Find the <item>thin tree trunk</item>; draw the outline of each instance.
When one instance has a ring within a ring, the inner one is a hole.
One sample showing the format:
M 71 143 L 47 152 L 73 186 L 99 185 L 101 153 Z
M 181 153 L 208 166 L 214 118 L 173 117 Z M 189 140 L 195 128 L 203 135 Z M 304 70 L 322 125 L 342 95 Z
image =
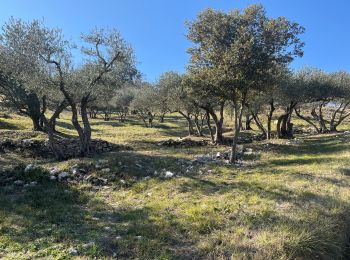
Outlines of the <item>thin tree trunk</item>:
M 246 120 L 245 121 L 245 130 L 253 130 L 251 126 L 251 122 L 253 119 L 253 117 L 250 117 L 249 113 L 248 112 L 245 116 Z
M 272 117 L 275 110 L 274 104 L 274 100 L 272 99 L 269 104 L 270 106 L 269 112 L 267 116 L 267 132 L 266 137 L 269 141 L 271 138 L 271 129 Z
M 88 118 L 87 107 L 90 95 L 91 94 L 89 94 L 82 98 L 81 103 L 81 116 L 83 124 L 83 130 L 82 135 L 83 133 L 82 140 L 83 140 L 80 145 L 80 152 L 82 156 L 85 156 L 90 155 L 91 132 L 91 128 L 90 123 Z
M 139 115 L 144 123 L 145 127 L 149 127 L 148 126 L 145 116 L 141 113 L 139 113 Z
M 220 117 L 218 118 L 213 108 L 211 106 L 208 110 L 214 122 L 215 126 L 215 132 L 214 139 L 216 144 L 222 144 L 224 143 L 223 130 L 224 112 L 224 108 L 225 102 L 221 102 L 220 104 L 219 115 Z
M 246 93 L 243 93 L 243 95 L 240 106 L 239 104 L 238 104 L 236 99 L 234 98 L 233 97 L 234 109 L 234 114 L 235 120 L 234 133 L 233 142 L 232 142 L 230 158 L 229 159 L 230 163 L 234 163 L 236 161 L 237 157 L 237 145 L 240 131 L 242 123 L 243 109 L 244 105 L 245 107 L 246 97 Z
M 343 121 L 344 120 L 349 116 L 350 116 L 350 113 L 344 115 L 344 113 L 347 107 L 349 106 L 350 102 L 345 102 L 347 103 L 341 103 L 339 107 L 333 112 L 332 117 L 330 123 L 330 132 L 337 132 L 337 126 L 339 126 Z M 337 121 L 336 119 L 338 112 L 339 114 L 339 118 Z
M 148 112 L 148 120 L 149 124 L 148 122 L 149 127 L 151 127 L 152 129 L 153 125 L 153 119 L 154 117 L 151 112 Z
M 164 123 L 164 120 L 165 114 L 161 114 L 159 120 L 160 123 Z
M 191 135 L 194 133 L 193 127 L 192 125 L 192 121 L 189 114 L 186 115 L 184 112 L 180 111 L 177 111 L 187 120 L 188 124 L 188 134 Z
M 206 116 L 208 129 L 211 137 L 212 142 L 215 143 L 215 140 L 211 125 L 210 120 L 210 115 L 208 111 L 206 111 Z
M 319 132 L 320 134 L 320 129 L 316 126 L 317 125 L 313 123 L 310 118 L 307 117 L 302 115 L 296 108 L 294 108 L 295 114 L 296 112 L 297 117 L 305 121 L 313 127 L 314 127 L 314 128 L 318 134 Z
M 202 131 L 202 129 L 199 124 L 198 116 L 196 114 L 194 117 L 194 122 L 198 136 L 203 136 Z

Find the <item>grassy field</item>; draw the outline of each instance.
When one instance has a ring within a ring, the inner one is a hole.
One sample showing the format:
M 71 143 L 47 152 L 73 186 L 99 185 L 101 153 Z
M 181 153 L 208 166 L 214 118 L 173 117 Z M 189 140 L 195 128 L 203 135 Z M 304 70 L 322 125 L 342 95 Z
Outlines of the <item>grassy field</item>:
M 101 138 L 113 143 L 131 146 L 132 151 L 115 151 L 90 158 L 56 162 L 50 159 L 34 159 L 15 152 L 0 155 L 0 167 L 21 177 L 39 182 L 36 186 L 23 188 L 0 179 L 0 258 L 11 259 L 65 259 L 69 258 L 86 259 L 92 258 L 103 259 L 274 259 L 337 259 L 349 257 L 350 210 L 350 135 L 342 133 L 325 135 L 302 135 L 297 137 L 303 142 L 288 145 L 286 140 L 274 140 L 254 143 L 245 146 L 253 148 L 254 154 L 245 157 L 243 166 L 217 164 L 195 165 L 191 171 L 186 173 L 181 165 L 193 159 L 195 155 L 226 150 L 224 146 L 191 147 L 186 149 L 161 147 L 157 145 L 159 141 L 186 135 L 185 122 L 175 116 L 167 117 L 164 124 L 159 124 L 154 128 L 145 128 L 138 120 L 132 119 L 125 123 L 114 121 L 106 122 L 100 119 L 92 121 L 93 138 Z M 71 185 L 49 181 L 41 177 L 48 173 L 39 170 L 26 176 L 19 164 L 34 163 L 48 169 L 54 166 L 64 170 L 77 163 L 96 163 L 99 159 L 108 160 L 108 166 L 117 177 L 114 182 L 100 188 L 85 184 Z M 30 129 L 30 120 L 13 114 L 12 119 L 0 119 L 0 138 L 11 133 L 17 138 L 30 135 L 34 138 L 44 138 L 43 134 L 31 134 Z M 75 134 L 65 114 L 59 122 L 57 130 L 69 135 Z M 167 179 L 155 177 L 152 173 L 163 169 L 177 173 L 176 177 Z

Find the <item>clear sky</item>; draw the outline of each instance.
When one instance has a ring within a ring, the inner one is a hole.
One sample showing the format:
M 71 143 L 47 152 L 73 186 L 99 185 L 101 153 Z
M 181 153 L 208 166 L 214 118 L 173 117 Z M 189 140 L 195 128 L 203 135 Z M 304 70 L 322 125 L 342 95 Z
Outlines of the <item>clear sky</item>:
M 299 23 L 307 29 L 303 37 L 306 44 L 304 57 L 294 61 L 292 67 L 297 68 L 307 65 L 321 68 L 330 71 L 341 69 L 350 71 L 350 0 L 263 0 L 259 1 L 245 0 L 162 0 L 100 0 L 96 1 L 84 0 L 2 0 L 0 4 L 0 24 L 4 23 L 10 16 L 26 20 L 43 19 L 46 25 L 52 27 L 60 27 L 68 38 L 78 43 L 81 32 L 87 32 L 94 27 L 115 27 L 120 31 L 124 39 L 134 47 L 138 63 L 138 67 L 145 78 L 150 81 L 155 81 L 162 72 L 169 70 L 183 72 L 188 60 L 186 50 L 190 45 L 185 36 L 187 31 L 185 21 L 193 20 L 198 12 L 205 8 L 210 7 L 220 10 L 228 10 L 236 8 L 243 8 L 250 4 L 257 3 L 263 3 L 270 17 L 284 16 Z

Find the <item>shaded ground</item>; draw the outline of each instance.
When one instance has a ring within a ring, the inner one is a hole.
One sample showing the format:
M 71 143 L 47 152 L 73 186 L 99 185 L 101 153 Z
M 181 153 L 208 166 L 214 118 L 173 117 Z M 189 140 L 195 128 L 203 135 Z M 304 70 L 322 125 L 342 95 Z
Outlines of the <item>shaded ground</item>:
M 287 145 L 285 140 L 273 140 L 269 143 L 261 142 L 246 145 L 254 150 L 254 154 L 244 157 L 245 164 L 241 167 L 219 164 L 196 165 L 187 173 L 182 165 L 190 164 L 195 155 L 228 149 L 214 146 L 178 148 L 156 146 L 159 141 L 177 137 L 185 128 L 185 122 L 169 118 L 163 127 L 148 129 L 139 124 L 128 122 L 124 124 L 99 120 L 93 122 L 93 138 L 101 138 L 119 144 L 127 144 L 133 147 L 134 151 L 116 151 L 88 159 L 75 159 L 59 163 L 49 160 L 39 160 L 34 163 L 48 168 L 54 166 L 65 169 L 78 162 L 95 163 L 100 159 L 107 160 L 112 173 L 117 175 L 116 181 L 100 188 L 88 184 L 70 185 L 49 181 L 45 178 L 39 179 L 38 184 L 32 187 L 17 186 L 10 182 L 3 183 L 0 189 L 0 258 L 17 259 L 48 258 L 83 258 L 194 259 L 228 259 L 232 258 L 249 259 L 336 259 L 347 254 L 346 244 L 349 240 L 350 222 L 350 136 L 341 134 L 312 136 L 299 136 L 303 142 Z M 0 167 L 9 169 L 20 162 L 27 163 L 33 160 L 16 153 L 0 154 Z M 163 169 L 176 173 L 177 177 L 166 179 L 154 176 L 154 172 Z M 67 134 L 74 134 L 66 125 L 70 122 L 64 118 L 58 129 Z M 38 173 L 27 175 L 19 169 L 16 177 L 38 180 Z M 18 128 L 28 128 L 29 123 L 22 118 Z

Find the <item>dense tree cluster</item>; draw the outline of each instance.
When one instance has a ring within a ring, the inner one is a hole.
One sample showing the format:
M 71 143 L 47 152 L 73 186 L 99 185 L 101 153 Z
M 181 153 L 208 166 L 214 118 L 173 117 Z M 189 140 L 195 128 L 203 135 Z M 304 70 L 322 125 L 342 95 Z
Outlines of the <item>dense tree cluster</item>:
M 253 122 L 267 140 L 273 137 L 293 138 L 293 115 L 306 122 L 318 133 L 337 131 L 337 127 L 349 116 L 350 94 L 350 75 L 344 71 L 330 73 L 314 68 L 305 68 L 294 72 L 288 67 L 295 57 L 302 57 L 304 44 L 299 37 L 305 30 L 300 25 L 283 17 L 271 18 L 267 16 L 264 8 L 260 5 L 253 5 L 243 10 L 236 10 L 225 12 L 208 9 L 203 11 L 191 22 L 187 23 L 188 29 L 187 37 L 192 44 L 188 51 L 190 58 L 186 71 L 183 75 L 172 71 L 164 72 L 156 83 L 144 82 L 135 66 L 135 59 L 132 48 L 125 42 L 116 30 L 93 29 L 89 34 L 82 34 L 81 53 L 84 57 L 79 65 L 75 64 L 72 50 L 78 47 L 65 39 L 60 29 L 47 28 L 41 21 L 26 22 L 12 18 L 3 26 L 0 40 L 0 94 L 3 106 L 9 107 L 31 118 L 33 122 L 33 130 L 47 131 L 50 144 L 59 159 L 63 154 L 55 144 L 55 123 L 62 111 L 67 110 L 71 113 L 71 121 L 79 136 L 81 156 L 89 155 L 89 147 L 91 139 L 91 130 L 89 119 L 102 114 L 104 120 L 111 120 L 112 114 L 116 114 L 121 123 L 125 121 L 129 112 L 137 115 L 146 127 L 154 127 L 155 117 L 162 123 L 167 113 L 178 113 L 186 120 L 188 127 L 188 134 L 201 136 L 209 133 L 213 143 L 224 144 L 224 119 L 231 114 L 234 124 L 231 156 L 230 161 L 235 162 L 238 138 L 242 129 L 251 130 Z M 276 120 L 276 129 L 272 126 Z

